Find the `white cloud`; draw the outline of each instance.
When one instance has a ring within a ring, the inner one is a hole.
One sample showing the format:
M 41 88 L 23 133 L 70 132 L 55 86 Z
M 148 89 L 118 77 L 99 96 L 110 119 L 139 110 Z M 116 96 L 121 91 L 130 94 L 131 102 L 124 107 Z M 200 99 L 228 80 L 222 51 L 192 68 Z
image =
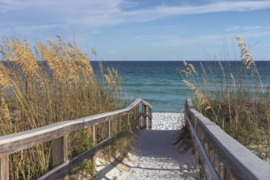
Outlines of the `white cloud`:
M 117 55 L 117 52 L 114 50 L 107 50 L 109 49 L 105 50 L 107 54 L 112 55 Z
M 233 31 L 238 30 L 240 26 L 233 26 L 231 27 L 224 30 L 226 31 Z
M 64 24 L 67 26 L 79 26 L 95 28 L 95 27 L 106 26 L 128 23 L 132 23 L 156 20 L 157 19 L 170 16 L 194 14 L 198 14 L 231 11 L 249 11 L 270 8 L 270 1 L 219 1 L 211 2 L 207 5 L 195 6 L 186 5 L 178 6 L 170 6 L 162 5 L 149 8 L 131 10 L 127 10 L 124 8 L 134 7 L 138 4 L 122 0 L 104 0 L 100 1 L 92 0 L 80 0 L 76 1 L 66 0 L 49 0 L 43 1 L 29 0 L 24 2 L 17 0 L 5 0 L 0 3 L 0 9 L 1 17 L 0 15 L 1 26 L 15 27 L 29 25 L 39 26 L 42 21 L 42 24 Z
M 20 26 L 14 30 L 16 31 L 20 31 L 18 32 L 25 31 L 23 32 L 29 31 L 33 31 L 31 32 L 37 31 L 51 29 L 59 27 L 63 27 L 64 24 L 54 24 L 48 25 L 44 24 L 46 25 L 36 25 L 24 26 Z
M 170 36 L 168 36 L 156 37 L 156 40 L 151 44 L 154 46 L 175 47 L 180 46 L 178 47 L 185 46 L 192 46 L 192 45 L 196 46 L 200 44 L 207 44 L 211 42 L 210 44 L 215 45 L 223 45 L 224 37 L 225 35 L 226 41 L 230 45 L 232 37 L 234 41 L 234 37 L 232 33 L 226 33 L 228 34 L 220 35 L 203 35 L 191 37 Z M 241 32 L 236 36 L 241 36 L 246 42 L 248 41 L 250 37 L 255 38 L 260 38 L 266 36 L 270 36 L 270 31 L 263 31 L 259 32 Z
M 221 35 L 203 35 L 199 36 L 189 37 L 171 36 L 165 36 L 157 37 L 155 41 L 155 42 L 152 43 L 153 46 L 186 46 L 187 44 L 192 45 L 204 44 L 206 42 L 211 42 L 209 41 L 218 42 L 222 42 L 223 36 Z
M 137 40 L 146 40 L 150 39 L 151 36 L 150 35 L 147 35 L 143 36 L 135 36 L 134 38 Z
M 91 33 L 94 34 L 98 34 L 103 32 L 96 30 L 92 30 Z
M 260 26 L 246 26 L 242 27 L 238 26 L 233 26 L 228 28 L 224 30 L 226 31 L 230 31 L 243 30 L 257 30 L 263 28 Z
M 260 29 L 262 27 L 260 26 L 249 26 L 247 27 L 243 27 L 244 30 L 249 30 Z

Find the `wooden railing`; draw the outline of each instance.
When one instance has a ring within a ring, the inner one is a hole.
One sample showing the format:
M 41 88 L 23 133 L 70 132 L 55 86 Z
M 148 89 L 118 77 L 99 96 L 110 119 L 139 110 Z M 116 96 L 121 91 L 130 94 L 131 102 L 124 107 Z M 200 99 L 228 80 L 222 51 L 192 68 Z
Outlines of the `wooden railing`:
M 140 124 L 141 128 L 147 128 L 147 123 L 148 125 L 148 129 L 152 129 L 152 107 L 146 102 L 140 99 L 137 99 L 127 107 L 123 109 L 91 116 L 82 118 L 75 120 L 70 120 L 57 123 L 31 130 L 0 137 L 0 180 L 5 180 L 9 179 L 9 155 L 34 146 L 50 141 L 52 141 L 52 164 L 54 168 L 38 179 L 46 179 L 51 180 L 56 178 L 59 179 L 68 180 L 68 171 L 88 157 L 94 156 L 96 152 L 106 146 L 107 146 L 122 134 L 129 131 L 129 127 L 112 137 L 110 133 L 110 121 L 122 116 L 128 116 L 127 121 L 131 115 L 134 117 L 134 121 L 138 121 L 142 115 L 141 123 Z M 93 137 L 93 142 L 95 142 L 95 126 L 104 122 L 108 123 L 108 138 L 100 142 L 93 148 L 86 151 L 70 160 L 68 158 L 67 135 L 75 131 L 76 131 L 92 127 Z M 142 104 L 142 111 L 140 111 L 140 104 Z M 147 122 L 147 116 L 148 118 L 148 123 Z
M 252 179 L 269 180 L 270 178 L 270 166 L 247 149 L 237 141 L 227 134 L 218 126 L 214 123 L 195 110 L 193 105 L 191 99 L 187 99 L 185 104 L 186 124 L 188 123 L 190 127 L 193 141 L 196 151 L 197 156 L 198 154 L 199 159 L 196 163 L 196 167 L 201 169 L 200 177 L 206 179 L 218 179 L 231 180 L 229 179 L 244 180 Z M 205 158 L 204 154 L 207 154 Z

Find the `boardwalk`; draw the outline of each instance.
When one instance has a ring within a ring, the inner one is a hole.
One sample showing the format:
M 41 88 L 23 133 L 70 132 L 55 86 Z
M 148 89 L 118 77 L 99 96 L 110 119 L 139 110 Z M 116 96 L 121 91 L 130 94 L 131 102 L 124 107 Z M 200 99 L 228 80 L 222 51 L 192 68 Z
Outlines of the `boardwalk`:
M 132 162 L 125 160 L 124 162 L 125 166 L 121 165 L 117 165 L 115 169 L 113 166 L 108 166 L 104 168 L 98 179 L 117 179 L 121 180 L 128 179 L 136 179 L 140 180 L 151 179 L 190 179 L 190 177 L 185 177 L 184 175 L 186 171 L 185 168 L 187 168 L 187 163 L 190 165 L 194 165 L 194 157 L 190 155 L 188 158 L 187 155 L 180 154 L 177 146 L 173 145 L 179 130 L 154 130 L 159 127 L 157 123 L 161 120 L 155 119 L 155 115 L 153 112 L 153 128 L 156 128 L 152 130 L 148 130 L 140 131 L 138 147 L 134 147 L 134 152 L 130 155 Z M 175 125 L 169 125 L 170 127 Z M 170 123 L 175 123 L 176 121 Z M 163 117 L 166 118 L 166 115 Z

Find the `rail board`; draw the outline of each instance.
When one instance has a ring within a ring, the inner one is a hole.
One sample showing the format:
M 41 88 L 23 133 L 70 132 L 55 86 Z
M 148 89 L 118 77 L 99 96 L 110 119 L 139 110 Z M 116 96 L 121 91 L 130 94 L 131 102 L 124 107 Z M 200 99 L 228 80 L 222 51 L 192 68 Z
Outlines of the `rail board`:
M 191 99 L 186 99 L 187 110 L 191 118 L 193 119 L 197 118 L 197 126 L 202 132 L 205 138 L 210 144 L 214 150 L 218 157 L 225 166 L 226 168 L 235 179 L 251 179 L 270 180 L 270 165 L 265 162 L 259 158 L 241 144 L 226 133 L 218 126 L 214 123 L 195 110 L 193 105 Z
M 0 180 L 8 179 L 9 175 L 9 163 L 8 159 L 10 154 L 29 148 L 33 147 L 40 144 L 53 140 L 52 146 L 52 162 L 54 168 L 41 177 L 39 179 L 50 179 L 58 177 L 57 179 L 65 180 L 68 179 L 67 171 L 73 167 L 87 157 L 92 156 L 100 149 L 110 144 L 116 138 L 124 132 L 129 131 L 129 127 L 122 131 L 114 137 L 110 137 L 110 128 L 108 131 L 108 136 L 109 138 L 102 141 L 97 146 L 82 153 L 71 160 L 68 160 L 67 149 L 67 143 L 66 139 L 67 135 L 75 131 L 91 127 L 95 130 L 95 126 L 102 123 L 107 122 L 122 116 L 129 116 L 129 114 L 133 114 L 135 122 L 142 116 L 146 119 L 147 116 L 149 119 L 150 128 L 151 130 L 152 118 L 152 106 L 146 102 L 141 99 L 136 99 L 127 107 L 120 110 L 113 111 L 91 116 L 86 117 L 74 120 L 69 120 L 53 124 L 35 129 L 17 133 L 4 136 L 0 136 L 0 158 L 1 162 L 0 171 Z M 149 114 L 147 114 L 146 109 L 141 114 L 139 108 L 141 103 L 144 108 L 148 107 Z M 95 132 L 93 135 L 93 142 L 95 139 Z M 137 117 L 134 116 L 138 113 Z
M 63 136 L 68 134 L 72 132 L 87 128 L 113 119 L 115 118 L 129 113 L 132 108 L 141 103 L 147 105 L 151 109 L 153 108 L 146 102 L 141 99 L 137 99 L 127 107 L 123 109 L 105 113 L 100 114 L 86 117 L 75 120 L 70 120 L 57 123 L 46 126 L 31 130 L 21 132 L 4 136 L 0 136 L 0 157 L 7 155 L 44 143 Z
M 66 172 L 74 167 L 85 159 L 91 156 L 92 156 L 99 150 L 106 146 L 107 146 L 123 134 L 125 133 L 129 130 L 128 128 L 123 131 L 115 136 L 115 137 L 108 138 L 102 141 L 95 147 L 86 151 L 75 157 L 71 160 L 60 165 L 51 170 L 39 178 L 38 180 L 49 180 L 57 178 L 60 175 Z M 142 116 L 146 116 L 146 114 L 140 113 L 136 118 L 134 121 L 135 122 Z

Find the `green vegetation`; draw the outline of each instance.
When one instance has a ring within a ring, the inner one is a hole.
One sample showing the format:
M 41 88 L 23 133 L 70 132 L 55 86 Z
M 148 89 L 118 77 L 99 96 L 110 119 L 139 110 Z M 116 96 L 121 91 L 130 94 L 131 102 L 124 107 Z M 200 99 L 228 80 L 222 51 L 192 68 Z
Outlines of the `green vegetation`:
M 65 120 L 70 120 L 120 109 L 122 104 L 121 97 L 121 84 L 122 78 L 114 68 L 107 68 L 107 75 L 103 71 L 103 66 L 100 60 L 99 65 L 99 73 L 94 72 L 87 55 L 69 42 L 65 43 L 58 35 L 58 42 L 47 41 L 49 45 L 49 48 L 39 41 L 38 46 L 33 51 L 25 38 L 25 45 L 21 43 L 19 39 L 15 37 L 10 40 L 3 36 L 3 45 L 0 46 L 0 52 L 2 55 L 2 61 L 7 61 L 7 66 L 4 66 L 4 62 L 0 63 L 0 118 L 1 136 L 37 128 Z M 48 142 L 10 155 L 10 179 L 36 179 L 45 173 L 52 169 L 51 160 L 51 152 L 52 142 Z M 92 130 L 89 128 L 69 134 L 68 139 L 69 159 L 77 155 L 94 146 L 92 139 Z M 109 159 L 110 156 L 120 155 L 121 160 L 133 143 L 132 133 L 129 131 L 121 136 L 117 141 L 100 151 L 99 156 Z M 94 165 L 89 158 L 69 171 L 70 177 L 78 178 L 83 175 L 85 177 L 91 177 Z M 133 119 L 129 116 L 129 121 L 122 120 L 120 125 L 118 120 L 111 121 L 111 134 L 114 135 L 132 124 Z M 96 126 L 96 144 L 106 138 L 106 124 L 101 124 Z M 96 53 L 92 48 L 92 53 L 96 58 Z M 104 79 L 106 79 L 107 87 L 104 86 Z M 42 61 L 46 61 L 46 67 Z M 98 73 L 100 77 L 96 77 Z
M 184 62 L 185 67 L 180 72 L 183 77 L 186 84 L 194 92 L 193 103 L 197 111 L 201 113 L 222 128 L 228 134 L 252 151 L 259 157 L 268 163 L 270 163 L 270 106 L 269 96 L 270 84 L 267 68 L 257 67 L 246 44 L 240 37 L 235 35 L 236 39 L 239 44 L 241 55 L 241 62 L 235 68 L 228 61 L 224 64 L 217 62 L 219 67 L 210 65 L 206 67 L 201 63 L 201 69 L 199 70 L 195 69 L 193 65 Z

